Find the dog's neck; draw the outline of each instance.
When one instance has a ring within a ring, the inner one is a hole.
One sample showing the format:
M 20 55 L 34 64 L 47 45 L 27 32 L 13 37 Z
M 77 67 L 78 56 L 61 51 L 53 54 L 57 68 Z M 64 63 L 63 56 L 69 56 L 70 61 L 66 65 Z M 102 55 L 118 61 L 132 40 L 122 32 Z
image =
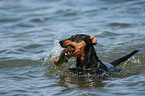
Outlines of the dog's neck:
M 101 62 L 98 57 L 93 46 L 94 45 L 90 46 L 86 46 L 84 52 L 84 60 L 80 60 L 82 59 L 79 57 L 77 57 L 77 61 L 76 66 L 79 67 L 86 68 L 90 68 L 95 67 L 95 68 L 99 67 Z

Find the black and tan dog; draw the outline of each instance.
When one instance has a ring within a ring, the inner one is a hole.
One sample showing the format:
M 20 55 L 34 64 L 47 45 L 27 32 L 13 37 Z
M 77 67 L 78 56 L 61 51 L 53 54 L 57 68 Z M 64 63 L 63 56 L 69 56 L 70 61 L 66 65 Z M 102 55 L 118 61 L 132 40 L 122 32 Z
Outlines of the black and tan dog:
M 65 60 L 67 63 L 68 59 L 69 58 L 74 57 L 78 58 L 76 60 L 76 67 L 74 68 L 70 68 L 69 70 L 74 73 L 77 73 L 79 75 L 88 74 L 96 74 L 102 76 L 102 74 L 107 73 L 115 72 L 119 72 L 120 70 L 121 69 L 116 69 L 115 66 L 126 60 L 139 51 L 140 50 L 136 50 L 125 56 L 110 63 L 105 63 L 100 60 L 99 59 L 95 51 L 94 47 L 97 43 L 96 37 L 83 34 L 75 34 L 77 35 L 70 36 L 68 39 L 62 40 L 59 42 L 62 47 L 65 48 L 62 52 L 60 56 L 58 61 L 55 61 L 55 64 L 58 65 L 64 62 Z

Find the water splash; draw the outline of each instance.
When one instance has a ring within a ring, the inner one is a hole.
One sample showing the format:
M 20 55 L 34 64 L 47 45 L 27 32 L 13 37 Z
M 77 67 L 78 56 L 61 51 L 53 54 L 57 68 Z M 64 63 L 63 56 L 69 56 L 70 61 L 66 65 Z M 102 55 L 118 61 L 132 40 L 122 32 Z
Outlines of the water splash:
M 130 61 L 133 63 L 140 63 L 142 62 L 138 59 L 136 59 L 133 55 L 132 59 L 134 59 Z
M 124 77 L 136 74 L 139 74 L 143 69 L 144 71 L 144 66 L 143 66 L 141 61 L 139 60 L 141 59 L 136 59 L 133 55 L 132 57 L 125 62 L 125 63 L 120 65 L 119 68 L 121 68 L 120 77 Z M 143 67 L 143 68 L 142 69 L 142 67 Z
M 50 62 L 56 60 L 57 58 L 60 54 L 63 49 L 63 47 L 62 49 L 60 45 L 59 44 L 59 40 L 55 40 L 54 38 L 54 46 L 48 55 L 45 57 L 43 62 L 50 61 Z
M 63 49 L 60 45 L 59 43 L 59 39 L 58 41 L 55 37 L 53 37 L 54 41 L 54 46 L 49 53 L 44 59 L 45 60 L 40 61 L 44 64 L 41 64 L 47 66 L 47 68 L 45 67 L 44 69 L 46 73 L 44 74 L 47 75 L 52 76 L 56 76 L 60 74 L 61 72 L 65 70 L 69 67 L 70 67 L 69 64 L 61 64 L 60 66 L 56 66 L 54 62 L 56 60 L 57 60 L 60 54 Z

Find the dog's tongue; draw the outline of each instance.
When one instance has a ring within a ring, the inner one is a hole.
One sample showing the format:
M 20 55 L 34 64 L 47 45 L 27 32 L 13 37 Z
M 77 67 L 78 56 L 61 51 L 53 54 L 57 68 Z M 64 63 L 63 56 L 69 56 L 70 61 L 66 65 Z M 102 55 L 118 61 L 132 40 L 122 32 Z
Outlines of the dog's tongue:
M 60 64 L 61 63 L 68 62 L 68 59 L 72 57 L 72 55 L 75 50 L 73 47 L 69 46 L 65 48 L 61 53 L 59 57 L 59 60 L 54 62 L 56 63 L 54 64 Z

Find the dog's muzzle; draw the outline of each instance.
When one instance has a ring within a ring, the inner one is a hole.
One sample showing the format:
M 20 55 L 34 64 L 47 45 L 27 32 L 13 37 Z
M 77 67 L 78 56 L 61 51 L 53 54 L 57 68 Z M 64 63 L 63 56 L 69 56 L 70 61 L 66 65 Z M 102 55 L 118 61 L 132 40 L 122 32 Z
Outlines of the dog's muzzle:
M 64 52 L 65 57 L 70 58 L 72 57 L 72 55 L 75 51 L 75 50 L 72 46 L 68 46 L 64 49 L 63 53 Z

